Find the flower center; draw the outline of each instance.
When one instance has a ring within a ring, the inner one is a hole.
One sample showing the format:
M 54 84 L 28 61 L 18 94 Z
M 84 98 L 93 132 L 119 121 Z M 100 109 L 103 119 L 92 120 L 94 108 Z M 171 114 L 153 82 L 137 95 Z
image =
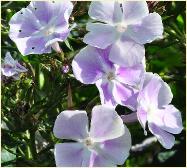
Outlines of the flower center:
M 94 146 L 94 141 L 89 137 L 87 138 L 83 141 L 83 142 L 86 147 L 90 149 L 92 149 Z
M 107 75 L 107 79 L 110 81 L 115 79 L 115 74 L 113 72 L 109 72 Z
M 87 138 L 85 141 L 85 145 L 88 146 L 92 146 L 93 144 L 93 142 L 91 138 Z
M 124 24 L 124 23 L 120 23 L 116 25 L 116 30 L 121 33 L 125 31 L 127 29 L 127 25 Z
M 54 27 L 52 27 L 48 28 L 48 29 L 44 31 L 45 36 L 48 36 L 54 33 Z

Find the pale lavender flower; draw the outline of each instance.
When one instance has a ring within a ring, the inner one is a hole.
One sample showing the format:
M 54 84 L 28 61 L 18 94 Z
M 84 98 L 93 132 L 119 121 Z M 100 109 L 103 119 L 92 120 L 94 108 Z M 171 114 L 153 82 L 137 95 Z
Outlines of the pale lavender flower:
M 93 1 L 90 6 L 88 14 L 93 19 L 100 22 L 94 23 L 88 23 L 87 26 L 88 34 L 86 34 L 83 40 L 86 43 L 92 46 L 104 49 L 112 44 L 111 53 L 109 57 L 111 61 L 123 66 L 131 66 L 141 62 L 145 54 L 145 50 L 143 44 L 149 43 L 158 38 L 162 38 L 163 30 L 162 20 L 160 15 L 156 13 L 149 13 L 148 8 L 146 1 L 122 1 L 122 3 L 115 1 L 106 2 L 102 1 Z M 117 52 L 117 55 L 113 54 Z
M 17 80 L 19 79 L 19 74 L 23 72 L 25 72 L 28 70 L 25 67 L 18 63 L 18 61 L 13 59 L 10 53 L 8 52 L 7 51 L 5 58 L 4 57 L 4 62 L 1 66 L 1 71 L 3 75 L 8 77 L 12 77 Z
M 146 123 L 148 123 L 148 127 L 152 134 L 154 134 L 158 140 L 162 145 L 164 148 L 169 149 L 173 146 L 175 142 L 175 137 L 171 134 L 178 134 L 183 130 L 181 114 L 177 108 L 170 104 L 173 96 L 170 88 L 168 84 L 163 81 L 158 75 L 150 73 L 146 73 L 143 85 L 138 97 L 138 101 L 137 116 L 140 123 L 144 129 L 144 130 L 146 134 L 145 128 L 146 130 Z
M 18 48 L 22 55 L 35 54 L 50 53 L 52 46 L 55 50 L 59 41 L 64 41 L 67 37 L 70 30 L 67 28 L 69 27 L 68 20 L 70 15 L 72 11 L 73 6 L 71 2 L 67 0 L 67 1 L 58 2 L 52 1 L 54 2 L 40 1 L 34 1 L 29 4 L 27 8 L 24 8 L 15 14 L 14 14 L 9 23 L 10 27 L 9 37 L 15 42 Z
M 117 65 L 112 63 L 108 58 L 111 52 L 109 47 L 103 50 L 89 46 L 87 46 L 78 53 L 75 57 L 72 63 L 73 72 L 75 76 L 75 78 L 85 84 L 95 84 L 99 90 L 101 101 L 102 104 L 106 104 L 110 105 L 115 106 L 119 104 L 127 106 L 133 110 L 135 110 L 137 105 L 136 100 L 138 92 L 138 88 L 141 80 L 141 78 L 144 72 L 144 68 L 143 64 L 135 65 L 131 67 L 121 67 Z M 118 53 L 114 54 L 117 55 Z
M 131 136 L 128 128 L 124 125 L 122 120 L 115 110 L 111 107 L 104 105 L 98 105 L 93 108 L 92 113 L 92 117 L 89 132 L 88 125 L 88 120 L 86 111 L 72 110 L 74 111 L 64 111 L 58 115 L 54 125 L 54 134 L 57 138 L 64 139 L 71 139 L 77 142 L 61 143 L 55 145 L 55 157 L 56 165 L 62 167 L 66 166 L 87 167 L 104 166 L 102 167 L 111 166 L 122 165 L 129 155 L 129 151 L 131 147 Z

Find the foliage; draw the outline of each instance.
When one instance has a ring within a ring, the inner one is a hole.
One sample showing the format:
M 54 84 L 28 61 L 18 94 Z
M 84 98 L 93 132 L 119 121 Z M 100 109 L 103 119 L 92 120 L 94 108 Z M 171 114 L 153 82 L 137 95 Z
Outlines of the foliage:
M 2 50 L 1 54 L 3 59 L 7 51 L 11 52 L 12 56 L 20 61 L 30 72 L 21 76 L 21 80 L 15 81 L 2 76 L 1 82 L 2 86 L 2 108 L 1 112 L 2 120 L 2 166 L 55 166 L 53 151 L 54 145 L 58 140 L 54 136 L 52 132 L 54 122 L 58 114 L 62 111 L 68 109 L 85 109 L 89 112 L 93 106 L 100 103 L 98 91 L 95 85 L 84 85 L 77 81 L 73 76 L 71 68 L 71 63 L 72 59 L 86 44 L 81 40 L 86 33 L 86 23 L 90 21 L 87 13 L 90 2 L 78 2 L 74 1 L 74 9 L 69 22 L 78 24 L 72 31 L 68 39 L 65 43 L 60 43 L 64 53 L 64 58 L 54 52 L 50 54 L 22 56 L 17 49 L 15 44 L 9 39 L 8 34 L 9 28 L 8 23 L 13 14 L 29 4 L 29 2 L 23 1 L 12 1 L 10 2 L 2 2 L 2 18 L 1 33 L 2 41 L 1 45 Z M 185 166 L 185 141 L 186 133 L 185 124 L 186 112 L 185 95 L 186 91 L 185 84 L 185 62 L 186 58 L 185 55 L 186 51 L 185 38 L 186 23 L 185 2 L 170 2 L 157 2 L 149 1 L 149 5 L 150 11 L 158 12 L 162 16 L 164 27 L 164 39 L 146 45 L 147 71 L 151 71 L 160 75 L 171 87 L 174 97 L 172 103 L 181 111 L 183 120 L 184 128 L 183 132 L 176 136 L 176 145 L 170 150 L 166 150 L 161 147 L 159 143 L 155 143 L 143 151 L 131 153 L 125 164 L 127 166 Z M 132 134 L 133 145 L 140 143 L 145 139 L 142 129 L 138 123 L 131 125 L 127 125 Z M 62 73 L 61 69 L 63 65 L 70 65 L 70 71 L 66 74 Z M 125 107 L 118 106 L 117 110 L 119 114 L 129 113 Z

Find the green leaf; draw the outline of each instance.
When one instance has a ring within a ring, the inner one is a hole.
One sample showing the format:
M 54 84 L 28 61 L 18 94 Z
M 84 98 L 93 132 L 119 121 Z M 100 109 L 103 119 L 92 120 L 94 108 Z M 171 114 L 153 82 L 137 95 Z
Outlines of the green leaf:
M 72 51 L 74 51 L 73 47 L 71 46 L 68 40 L 65 40 L 65 43 L 68 48 Z

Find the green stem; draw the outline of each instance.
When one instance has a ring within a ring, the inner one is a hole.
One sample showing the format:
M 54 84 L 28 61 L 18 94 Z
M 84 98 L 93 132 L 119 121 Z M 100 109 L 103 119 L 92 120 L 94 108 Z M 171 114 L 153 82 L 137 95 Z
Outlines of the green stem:
M 28 160 L 32 159 L 32 155 L 30 147 L 30 145 L 27 146 L 26 156 Z M 30 138 L 30 134 L 28 130 L 26 132 L 26 136 L 29 141 Z
M 32 155 L 32 158 L 35 160 L 37 158 L 37 154 L 35 140 L 35 130 L 32 129 L 32 128 L 29 130 L 30 134 L 30 147 Z

